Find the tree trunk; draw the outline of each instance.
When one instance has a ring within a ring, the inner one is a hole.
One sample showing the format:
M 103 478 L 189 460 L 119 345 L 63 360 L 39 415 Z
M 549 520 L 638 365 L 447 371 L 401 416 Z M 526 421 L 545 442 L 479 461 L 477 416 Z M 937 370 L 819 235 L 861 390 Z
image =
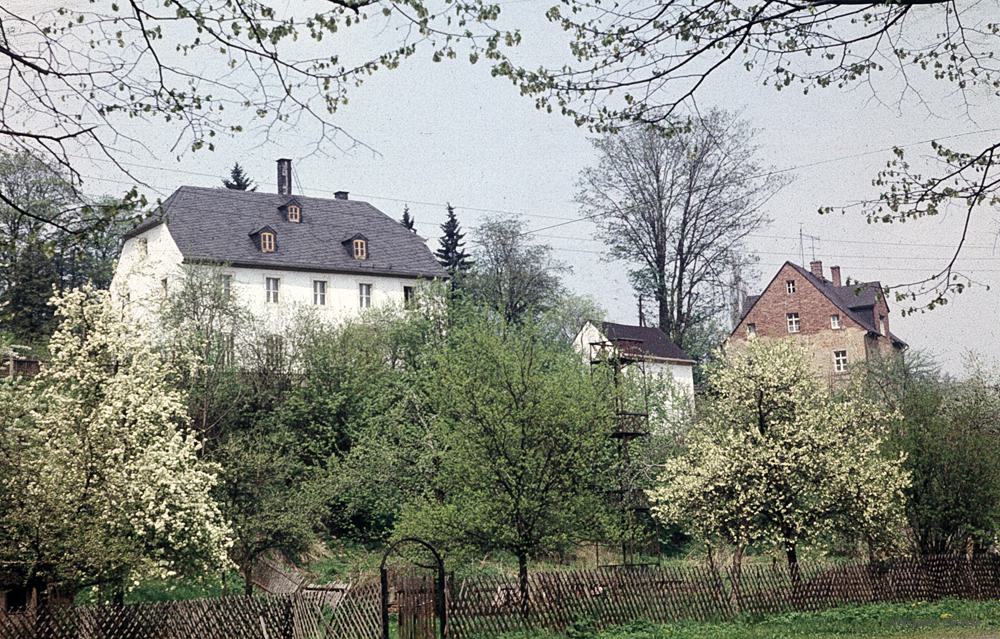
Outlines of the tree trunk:
M 242 571 L 244 579 L 244 595 L 249 596 L 253 594 L 253 585 L 252 581 L 253 567 L 253 562 L 249 561 L 244 566 Z
M 523 553 L 517 554 L 518 564 L 519 593 L 521 614 L 523 619 L 527 620 L 529 611 L 529 584 L 528 580 L 527 555 Z
M 735 546 L 731 564 L 732 607 L 738 613 L 741 609 L 741 590 L 742 568 L 742 559 L 744 552 L 744 546 Z
M 800 584 L 801 580 L 797 558 L 797 551 L 795 543 L 786 544 L 786 556 L 791 580 L 793 587 L 797 587 Z

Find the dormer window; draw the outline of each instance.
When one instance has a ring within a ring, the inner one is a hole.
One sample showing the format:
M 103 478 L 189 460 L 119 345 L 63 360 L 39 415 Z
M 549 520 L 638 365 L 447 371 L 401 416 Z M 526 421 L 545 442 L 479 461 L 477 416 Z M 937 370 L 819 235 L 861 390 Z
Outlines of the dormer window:
M 352 253 L 355 260 L 367 260 L 367 243 L 365 239 L 357 238 L 352 241 Z
M 266 253 L 270 253 L 275 251 L 276 242 L 274 233 L 269 231 L 265 231 L 260 234 L 260 251 Z
M 297 223 L 301 222 L 301 209 L 299 205 L 295 204 L 290 204 L 287 208 L 287 220 L 290 222 Z

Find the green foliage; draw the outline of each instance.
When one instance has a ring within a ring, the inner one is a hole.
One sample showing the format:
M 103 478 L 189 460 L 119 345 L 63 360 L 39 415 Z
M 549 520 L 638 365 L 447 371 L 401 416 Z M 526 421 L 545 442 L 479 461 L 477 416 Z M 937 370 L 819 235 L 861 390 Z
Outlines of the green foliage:
M 54 291 L 64 291 L 90 284 L 98 288 L 106 288 L 110 283 L 120 235 L 131 222 L 130 210 L 113 201 L 104 200 L 95 205 L 81 208 L 76 206 L 77 198 L 69 181 L 58 171 L 25 152 L 12 153 L 0 152 L 0 193 L 30 210 L 31 216 L 6 203 L 0 203 L 0 331 L 10 334 L 21 344 L 43 344 L 52 329 L 52 307 L 47 303 Z M 48 224 L 43 220 L 55 220 L 58 226 Z
M 319 338 L 307 318 L 300 318 L 284 331 L 282 352 L 276 355 L 265 346 L 271 336 L 226 286 L 221 269 L 201 266 L 185 268 L 183 276 L 161 303 L 157 324 L 162 353 L 174 364 L 174 383 L 188 395 L 187 411 L 204 445 L 203 455 L 221 468 L 215 496 L 234 532 L 230 556 L 246 577 L 258 557 L 268 550 L 281 550 L 294 559 L 316 541 L 326 496 L 327 458 L 338 443 L 330 434 L 329 421 L 313 421 L 310 416 L 323 413 L 337 397 L 309 397 L 310 385 L 297 384 L 292 372 L 301 368 L 301 354 L 313 352 L 309 345 Z
M 896 407 L 903 417 L 889 440 L 906 457 L 905 466 L 913 480 L 907 494 L 907 518 L 915 550 L 925 554 L 964 552 L 969 548 L 984 549 L 991 546 L 1000 527 L 1000 393 L 996 374 L 975 358 L 968 359 L 965 379 L 958 381 L 942 379 L 936 370 L 925 365 L 920 354 L 907 353 L 906 358 L 874 362 L 860 374 L 863 387 L 855 392 L 866 392 Z
M 407 229 L 415 233 L 416 233 L 415 224 L 415 219 L 411 215 L 408 206 L 405 206 L 402 217 L 400 223 Z M 449 222 L 451 218 L 449 215 Z M 457 226 L 457 219 L 456 224 Z M 446 233 L 447 236 L 447 230 Z
M 448 203 L 447 210 L 447 220 L 441 225 L 442 235 L 439 240 L 439 248 L 435 251 L 434 255 L 452 278 L 457 277 L 472 267 L 473 263 L 464 249 L 463 239 L 465 235 L 461 230 L 454 208 Z
M 473 314 L 450 326 L 447 339 L 419 384 L 425 407 L 421 420 L 425 439 L 423 456 L 430 471 L 422 491 L 404 508 L 396 535 L 417 534 L 451 550 L 506 551 L 518 557 L 523 576 L 529 557 L 566 549 L 601 526 L 603 471 L 613 457 L 610 407 L 580 361 L 579 356 L 563 343 L 543 339 L 533 324 L 519 326 Z
M 553 312 L 566 294 L 559 275 L 571 272 L 569 267 L 553 258 L 551 246 L 532 242 L 523 221 L 514 218 L 489 219 L 476 228 L 475 266 L 463 280 L 463 288 L 476 303 L 493 310 L 508 322 L 535 320 L 542 314 Z
M 667 523 L 680 523 L 702 540 L 729 543 L 741 549 L 751 544 L 772 544 L 787 552 L 790 564 L 795 564 L 797 546 L 806 542 L 821 542 L 835 536 L 865 543 L 874 550 L 893 543 L 903 524 L 903 492 L 910 484 L 901 459 L 884 453 L 883 434 L 896 424 L 897 415 L 862 397 L 833 397 L 817 382 L 805 353 L 791 341 L 751 340 L 743 350 L 728 353 L 712 370 L 710 394 L 703 402 L 700 419 L 687 439 L 685 452 L 667 462 L 658 488 L 650 494 L 656 503 L 655 514 Z
M 252 179 L 247 176 L 240 164 L 237 161 L 232 168 L 228 179 L 224 178 L 222 181 L 225 188 L 232 190 L 251 191 L 256 191 L 257 186 Z
M 942 637 L 977 638 L 994 635 L 1000 628 L 1000 603 L 992 601 L 943 600 L 935 602 L 846 606 L 819 612 L 781 614 L 762 618 L 722 622 L 685 622 L 661 625 L 640 621 L 628 625 L 595 632 L 586 628 L 583 633 L 576 623 L 567 631 L 566 636 L 602 639 L 771 639 L 884 639 L 908 637 L 934 639 Z M 537 632 L 505 635 L 509 638 L 538 639 L 560 636 L 554 633 Z
M 169 385 L 169 370 L 131 323 L 125 322 L 106 293 L 87 288 L 70 292 L 53 300 L 58 327 L 51 340 L 51 360 L 32 381 L 3 380 L 0 385 L 0 455 L 6 460 L 0 467 L 0 528 L 5 532 L 0 551 L 1 572 L 19 584 L 44 588 L 50 585 L 70 594 L 87 585 L 105 585 L 120 590 L 147 576 L 202 575 L 225 568 L 229 531 L 210 493 L 216 483 L 216 467 L 197 458 L 198 443 L 189 430 L 183 395 Z

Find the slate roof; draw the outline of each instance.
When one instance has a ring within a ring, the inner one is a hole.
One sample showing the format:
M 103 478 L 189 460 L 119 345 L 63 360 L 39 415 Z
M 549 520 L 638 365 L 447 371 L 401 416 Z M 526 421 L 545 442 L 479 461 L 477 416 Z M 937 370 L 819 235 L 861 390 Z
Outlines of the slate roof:
M 621 340 L 634 344 L 639 353 L 658 358 L 694 362 L 694 360 L 675 344 L 671 342 L 662 330 L 656 327 L 649 327 L 629 325 L 607 322 L 600 323 L 601 331 L 608 340 L 614 342 Z M 623 344 L 615 344 L 626 351 L 629 347 Z
M 185 261 L 204 261 L 259 268 L 357 273 L 433 278 L 446 277 L 446 273 L 435 259 L 423 239 L 368 203 L 362 201 L 306 197 L 215 188 L 182 186 L 166 199 L 156 213 L 140 223 L 124 236 L 128 239 L 162 223 L 166 224 Z M 250 234 L 266 225 L 276 230 L 278 248 L 272 253 L 261 253 Z M 368 239 L 368 260 L 356 260 L 342 243 L 344 238 L 361 235 Z M 280 208 L 294 198 L 302 207 L 302 222 L 288 222 Z

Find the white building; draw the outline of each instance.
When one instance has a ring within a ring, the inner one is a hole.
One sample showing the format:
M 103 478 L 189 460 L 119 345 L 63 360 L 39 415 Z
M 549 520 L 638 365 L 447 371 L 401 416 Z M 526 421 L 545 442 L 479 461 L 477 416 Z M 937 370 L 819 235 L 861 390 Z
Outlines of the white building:
M 694 396 L 694 385 L 693 372 L 695 361 L 675 344 L 657 327 L 637 326 L 606 322 L 593 322 L 587 321 L 573 340 L 573 348 L 583 356 L 586 363 L 594 363 L 614 355 L 627 366 L 640 366 L 647 376 L 665 377 L 671 380 L 675 388 L 687 396 L 693 406 Z
M 419 282 L 447 276 L 420 237 L 366 202 L 349 200 L 347 192 L 337 192 L 333 199 L 294 196 L 291 192 L 290 160 L 278 160 L 278 194 L 231 190 L 223 188 L 180 187 L 164 202 L 158 211 L 126 234 L 111 290 L 139 316 L 149 312 L 182 275 L 182 265 L 207 263 L 220 270 L 225 284 L 252 312 L 278 331 L 299 307 L 310 307 L 333 323 L 355 316 L 371 306 L 408 301 Z

